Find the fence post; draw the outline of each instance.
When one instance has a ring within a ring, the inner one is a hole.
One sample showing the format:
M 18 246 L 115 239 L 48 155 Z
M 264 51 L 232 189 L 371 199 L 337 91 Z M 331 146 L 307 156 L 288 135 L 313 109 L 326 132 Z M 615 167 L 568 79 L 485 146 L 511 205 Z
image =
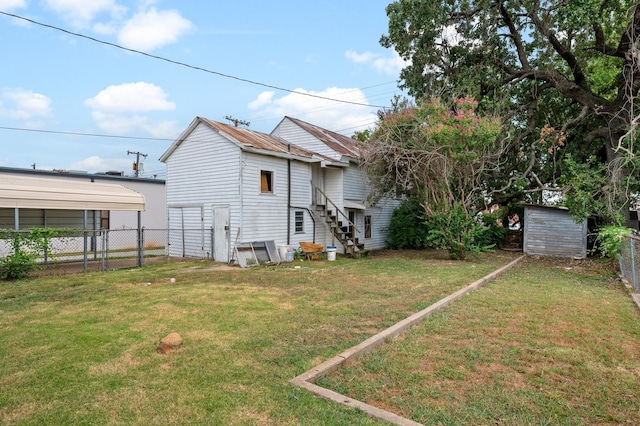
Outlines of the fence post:
M 143 266 L 144 260 L 144 233 L 145 229 L 143 226 L 142 228 L 138 230 L 139 241 L 138 244 L 139 244 L 138 249 L 138 267 L 139 267 Z
M 105 270 L 109 269 L 108 268 L 109 256 L 109 235 L 110 231 L 109 230 L 105 230 L 105 252 L 104 250 L 105 256 Z
M 630 248 L 631 265 L 632 285 L 634 290 L 637 291 L 638 289 L 636 274 L 634 254 L 634 242 L 633 238 L 629 238 Z
M 87 272 L 88 268 L 88 230 L 87 232 L 88 226 L 88 212 L 85 208 L 83 216 L 83 263 L 84 271 Z
M 107 230 L 103 229 L 101 233 L 101 266 L 100 270 L 105 272 L 106 268 L 106 236 Z

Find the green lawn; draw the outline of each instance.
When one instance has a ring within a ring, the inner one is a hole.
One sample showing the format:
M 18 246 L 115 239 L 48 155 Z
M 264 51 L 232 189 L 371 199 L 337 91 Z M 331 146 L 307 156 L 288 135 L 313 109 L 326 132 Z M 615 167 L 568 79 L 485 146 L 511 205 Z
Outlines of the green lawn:
M 287 382 L 292 378 L 509 262 L 516 256 L 500 252 L 460 263 L 435 252 L 385 253 L 360 260 L 339 259 L 335 262 L 302 262 L 274 267 L 226 270 L 205 262 L 158 264 L 136 269 L 43 278 L 0 284 L 0 425 L 132 424 L 307 425 L 366 425 L 381 424 L 361 413 L 319 398 Z M 591 268 L 571 261 L 572 270 L 563 269 L 564 263 L 537 264 L 531 260 L 431 318 L 405 336 L 375 351 L 365 362 L 323 380 L 323 384 L 428 424 L 590 424 L 639 423 L 640 319 L 628 296 L 611 279 L 611 274 L 591 273 Z M 174 330 L 186 341 L 180 350 L 161 356 L 154 351 L 160 339 Z
M 424 424 L 463 425 L 590 425 L 640 424 L 640 318 L 631 298 L 622 291 L 619 283 L 594 265 L 569 265 L 563 261 L 539 261 L 528 259 L 515 269 L 444 311 L 427 319 L 404 335 L 353 365 L 319 381 L 318 384 Z

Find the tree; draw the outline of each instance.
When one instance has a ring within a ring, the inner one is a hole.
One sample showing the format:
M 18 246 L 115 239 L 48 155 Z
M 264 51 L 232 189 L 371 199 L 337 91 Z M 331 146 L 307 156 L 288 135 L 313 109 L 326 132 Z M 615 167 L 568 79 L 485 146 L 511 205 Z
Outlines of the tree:
M 421 100 L 416 107 L 405 100 L 397 101 L 393 110 L 379 112 L 379 122 L 375 130 L 362 145 L 360 165 L 368 176 L 377 196 L 400 195 L 419 200 L 429 222 L 436 228 L 434 237 L 443 242 L 444 246 L 454 258 L 463 259 L 466 251 L 477 251 L 485 248 L 478 245 L 483 228 L 482 222 L 477 219 L 477 211 L 474 206 L 484 202 L 483 185 L 486 175 L 500 158 L 502 147 L 497 138 L 500 132 L 500 117 L 480 117 L 475 111 L 477 103 L 473 98 L 466 97 L 456 100 L 452 107 L 448 107 L 438 100 Z
M 379 40 L 383 46 L 393 48 L 409 63 L 400 74 L 400 85 L 417 99 L 436 94 L 440 96 L 474 95 L 484 109 L 494 111 L 508 120 L 511 143 L 506 149 L 509 154 L 500 172 L 487 179 L 489 189 L 507 191 L 507 196 L 522 196 L 547 189 L 564 192 L 571 204 L 571 187 L 559 187 L 558 177 L 570 172 L 563 167 L 565 155 L 569 153 L 577 163 L 593 157 L 604 165 L 609 188 L 601 192 L 608 215 L 613 218 L 620 213 L 628 222 L 628 206 L 639 189 L 633 171 L 638 166 L 634 146 L 638 139 L 636 129 L 640 121 L 638 110 L 638 91 L 640 87 L 640 55 L 637 48 L 640 35 L 640 7 L 635 0 L 400 0 L 388 5 L 389 33 Z M 593 174 L 602 168 L 594 163 Z

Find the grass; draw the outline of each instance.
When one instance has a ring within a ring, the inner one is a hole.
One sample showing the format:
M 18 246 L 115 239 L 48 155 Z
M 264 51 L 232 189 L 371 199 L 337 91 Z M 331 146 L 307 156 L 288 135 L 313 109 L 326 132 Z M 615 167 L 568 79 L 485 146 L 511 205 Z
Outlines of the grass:
M 204 262 L 156 264 L 137 269 L 34 279 L 0 285 L 0 425 L 67 424 L 360 425 L 381 424 L 359 412 L 316 397 L 289 384 L 288 380 L 507 263 L 514 257 L 501 252 L 462 262 L 450 261 L 440 253 L 409 253 L 352 260 L 339 258 L 336 262 L 303 262 L 284 266 L 226 270 Z M 549 265 L 526 264 L 433 317 L 406 335 L 374 352 L 362 362 L 322 381 L 324 385 L 425 423 L 462 424 L 604 424 L 628 421 L 639 424 L 640 321 L 628 297 L 604 275 Z M 182 348 L 163 356 L 154 351 L 160 339 L 174 330 L 186 340 Z
M 321 380 L 318 384 L 424 424 L 468 425 L 577 425 L 640 424 L 640 321 L 636 307 L 609 274 L 593 265 L 568 267 L 565 261 L 538 261 L 529 259 L 520 266 L 439 314 L 427 319 L 409 332 L 353 365 Z

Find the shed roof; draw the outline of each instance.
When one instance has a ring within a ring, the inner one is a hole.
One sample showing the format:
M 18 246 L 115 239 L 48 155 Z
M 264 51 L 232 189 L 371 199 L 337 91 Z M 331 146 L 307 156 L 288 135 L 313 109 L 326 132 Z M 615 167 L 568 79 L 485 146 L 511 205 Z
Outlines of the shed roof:
M 103 210 L 126 211 L 145 211 L 145 199 L 142 194 L 121 185 L 90 182 L 72 181 L 56 178 L 47 178 L 28 176 L 18 176 L 11 174 L 0 174 L 0 208 L 54 209 L 63 210 Z

